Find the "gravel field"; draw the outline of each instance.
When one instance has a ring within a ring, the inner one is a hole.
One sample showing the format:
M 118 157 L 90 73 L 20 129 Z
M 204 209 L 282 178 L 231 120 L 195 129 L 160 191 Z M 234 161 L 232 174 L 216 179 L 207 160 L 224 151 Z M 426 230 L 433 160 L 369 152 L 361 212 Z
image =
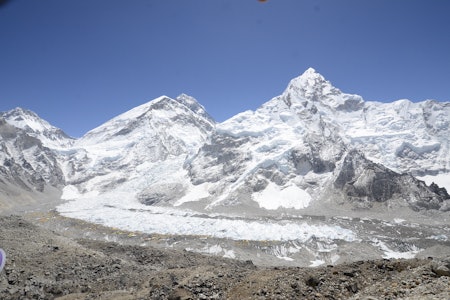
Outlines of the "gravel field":
M 13 215 L 0 217 L 0 245 L 7 253 L 6 266 L 0 274 L 0 299 L 450 299 L 450 258 L 431 258 L 404 260 L 383 260 L 363 261 L 312 268 L 288 267 L 266 267 L 254 265 L 252 261 L 241 261 L 152 246 L 148 241 L 157 241 L 161 236 L 129 233 L 59 216 L 56 212 L 34 212 L 19 216 Z M 85 237 L 87 232 L 97 232 L 99 236 L 117 236 L 114 242 Z

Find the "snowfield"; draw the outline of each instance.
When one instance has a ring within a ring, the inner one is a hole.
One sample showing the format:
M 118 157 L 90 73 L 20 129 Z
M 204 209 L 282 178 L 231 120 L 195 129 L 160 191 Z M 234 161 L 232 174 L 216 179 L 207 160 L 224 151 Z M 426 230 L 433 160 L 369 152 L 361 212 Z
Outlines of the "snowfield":
M 311 196 L 305 191 L 301 189 L 294 185 L 287 186 L 281 189 L 277 184 L 270 183 L 264 190 L 253 195 L 253 200 L 257 202 L 260 207 L 270 210 L 275 210 L 281 207 L 286 208 L 301 209 L 306 208 L 309 204 L 311 200 Z
M 277 220 L 265 220 L 255 221 L 229 218 L 215 214 L 211 215 L 199 214 L 195 212 L 173 208 L 149 206 L 143 205 L 135 201 L 126 201 L 118 194 L 102 197 L 103 201 L 93 198 L 87 198 L 71 200 L 57 207 L 62 215 L 129 231 L 138 231 L 146 233 L 153 233 L 177 235 L 188 235 L 207 236 L 237 240 L 276 241 L 286 241 L 293 240 L 305 242 L 312 238 L 331 240 L 337 239 L 351 242 L 357 239 L 356 235 L 350 230 L 338 226 L 318 225 L 311 225 L 301 221 Z
M 246 111 L 218 124 L 195 99 L 183 94 L 175 98 L 162 96 L 130 110 L 95 128 L 79 139 L 72 139 L 33 113 L 20 108 L 0 114 L 0 164 L 0 188 L 6 188 L 7 198 L 18 191 L 45 198 L 49 190 L 66 201 L 56 208 L 61 215 L 130 231 L 184 237 L 190 242 L 177 241 L 186 248 L 239 259 L 249 257 L 269 261 L 275 257 L 280 261 L 314 266 L 367 257 L 407 258 L 438 250 L 445 252 L 450 234 L 450 197 L 444 189 L 427 186 L 434 182 L 450 191 L 450 103 L 428 100 L 416 103 L 406 100 L 384 103 L 364 100 L 361 96 L 343 93 L 310 67 L 300 76 L 291 80 L 282 94 L 269 100 L 254 111 Z M 234 241 L 252 241 L 261 242 L 247 247 L 235 247 Z M 209 240 L 205 246 L 198 237 Z

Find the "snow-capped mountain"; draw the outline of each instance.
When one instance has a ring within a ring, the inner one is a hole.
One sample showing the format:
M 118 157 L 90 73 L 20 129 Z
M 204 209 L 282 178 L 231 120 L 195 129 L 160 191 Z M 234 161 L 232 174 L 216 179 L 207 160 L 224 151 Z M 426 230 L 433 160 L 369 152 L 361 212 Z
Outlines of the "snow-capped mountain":
M 215 126 L 214 122 L 201 105 L 194 99 L 186 95 L 181 95 L 175 99 L 163 96 L 133 109 L 116 117 L 88 133 L 80 139 L 76 141 L 64 163 L 64 167 L 68 185 L 65 190 L 63 197 L 67 199 L 86 197 L 110 197 L 108 194 L 121 195 L 125 198 L 138 199 L 142 202 L 150 204 L 172 200 L 177 197 L 184 188 L 183 165 L 187 157 L 194 155 L 198 149 L 209 137 Z
M 65 148 L 69 147 L 74 141 L 74 139 L 65 134 L 62 130 L 51 125 L 46 121 L 39 117 L 38 115 L 31 111 L 20 108 L 16 108 L 6 112 L 0 112 L 0 117 L 4 119 L 9 124 L 26 132 L 29 136 L 37 138 L 44 146 L 52 149 Z
M 60 190 L 65 185 L 65 179 L 60 166 L 58 155 L 51 148 L 61 148 L 70 146 L 73 140 L 66 135 L 60 130 L 52 126 L 32 112 L 18 108 L 11 111 L 0 114 L 0 208 L 7 209 L 15 206 L 26 205 L 30 202 L 40 201 L 44 198 L 61 195 Z
M 5 150 L 4 154 L 16 151 L 17 160 L 27 161 L 50 184 L 65 182 L 64 199 L 109 197 L 111 193 L 140 203 L 194 207 L 203 211 L 239 211 L 246 207 L 249 212 L 285 209 L 305 209 L 333 198 L 335 203 L 352 202 L 358 207 L 370 207 L 372 202 L 397 202 L 401 199 L 412 207 L 419 203 L 426 207 L 422 199 L 428 199 L 432 208 L 447 210 L 447 199 L 417 181 L 416 177 L 448 187 L 450 179 L 449 128 L 450 104 L 428 100 L 417 104 L 404 99 L 391 103 L 366 102 L 359 96 L 340 92 L 311 67 L 289 83 L 285 91 L 256 110 L 243 112 L 218 125 L 194 98 L 183 94 L 175 99 L 163 96 L 120 115 L 92 130 L 78 140 L 72 139 L 30 111 L 18 108 L 1 114 L 5 124 L 36 142 L 42 144 L 39 152 L 48 153 L 58 170 L 56 180 L 52 175 L 54 171 L 43 166 L 18 144 Z M 422 186 L 420 193 L 414 192 L 416 186 Z M 409 178 L 398 183 L 394 178 Z
M 435 224 L 437 215 L 441 225 L 449 221 L 450 199 L 450 144 L 449 140 L 450 104 L 430 100 L 416 103 L 405 100 L 388 103 L 364 101 L 361 96 L 343 93 L 312 68 L 290 81 L 285 91 L 256 110 L 243 112 L 221 123 L 216 123 L 195 99 L 183 94 L 174 99 L 162 96 L 115 117 L 75 141 L 31 112 L 19 109 L 1 114 L 0 125 L 1 141 L 0 182 L 45 193 L 45 186 L 60 188 L 65 203 L 57 208 L 62 214 L 116 227 L 153 233 L 193 235 L 262 241 L 275 240 L 285 243 L 269 250 L 281 257 L 312 255 L 309 260 L 333 263 L 340 258 L 335 240 L 347 243 L 365 241 L 368 245 L 386 250 L 415 253 L 417 245 L 392 244 L 367 236 L 364 230 L 380 230 L 419 219 L 424 224 Z M 351 219 L 369 215 L 388 222 L 372 228 L 373 220 L 364 226 Z M 447 226 L 435 228 L 446 237 Z M 329 220 L 324 224 L 311 215 Z M 413 231 L 418 237 L 426 233 Z M 326 258 L 320 253 L 331 253 Z M 403 228 L 406 235 L 411 230 Z
M 400 201 L 417 209 L 419 204 L 423 207 L 448 209 L 447 201 L 410 176 L 402 173 L 426 175 L 447 174 L 449 161 L 447 133 L 445 104 L 429 110 L 430 102 L 418 104 L 409 114 L 399 111 L 399 103 L 387 104 L 364 102 L 360 96 L 342 93 L 312 69 L 308 69 L 303 75 L 292 80 L 283 94 L 274 98 L 255 111 L 244 112 L 218 125 L 212 137 L 186 165 L 191 182 L 196 186 L 195 193 L 204 185 L 202 196 L 208 201 L 206 209 L 225 208 L 228 212 L 232 206 L 245 206 L 254 211 L 258 207 L 267 210 L 282 208 L 304 209 L 310 205 L 326 202 L 331 198 L 337 203 L 351 201 L 358 207 L 370 207 L 374 201 L 389 204 Z M 427 124 L 425 119 L 415 121 L 419 108 L 428 120 L 439 120 L 438 124 Z M 374 110 L 373 116 L 367 112 Z M 420 192 L 415 190 L 420 185 Z

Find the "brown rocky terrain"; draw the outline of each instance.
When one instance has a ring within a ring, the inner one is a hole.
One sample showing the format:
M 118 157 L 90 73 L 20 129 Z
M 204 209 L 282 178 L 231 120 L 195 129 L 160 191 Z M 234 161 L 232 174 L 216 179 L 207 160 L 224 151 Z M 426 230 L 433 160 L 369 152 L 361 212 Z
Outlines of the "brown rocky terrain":
M 313 268 L 256 266 L 250 261 L 240 261 L 182 251 L 152 247 L 143 242 L 162 237 L 135 233 L 129 233 L 59 216 L 57 213 L 29 213 L 22 216 L 0 216 L 0 246 L 7 252 L 7 263 L 0 275 L 0 299 L 450 299 L 450 259 L 424 258 L 426 259 L 361 261 L 345 264 Z M 85 237 L 87 232 L 97 232 L 101 235 L 117 236 L 114 242 Z

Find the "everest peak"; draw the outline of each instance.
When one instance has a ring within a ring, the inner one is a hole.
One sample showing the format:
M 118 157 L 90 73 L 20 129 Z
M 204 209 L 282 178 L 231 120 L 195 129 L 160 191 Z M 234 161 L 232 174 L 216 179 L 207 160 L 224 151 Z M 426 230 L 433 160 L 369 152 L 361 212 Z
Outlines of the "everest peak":
M 215 123 L 214 119 L 210 116 L 202 105 L 193 97 L 183 93 L 178 96 L 177 96 L 175 100 L 184 105 L 196 114 L 201 116 L 209 121 L 213 124 Z
M 175 134 L 181 134 L 181 128 L 179 133 L 172 129 L 178 125 L 183 126 L 201 128 L 202 133 L 208 131 L 214 127 L 214 123 L 201 105 L 193 98 L 186 95 L 182 95 L 175 100 L 167 96 L 161 96 L 117 116 L 98 127 L 88 132 L 83 138 L 78 141 L 78 145 L 82 146 L 102 143 L 119 139 L 126 141 L 132 136 L 138 136 L 146 139 L 154 135 L 163 136 L 162 132 L 166 132 L 168 135 Z
M 38 132 L 40 121 L 31 114 L 19 109 L 9 113 L 0 113 L 0 205 L 22 202 L 20 197 L 48 200 L 54 198 L 67 200 L 56 208 L 61 215 L 119 228 L 151 234 L 173 234 L 196 241 L 188 246 L 210 253 L 217 246 L 202 248 L 210 241 L 219 242 L 221 248 L 228 239 L 263 241 L 264 244 L 245 243 L 245 248 L 235 248 L 238 243 L 229 243 L 239 259 L 260 259 L 246 254 L 258 252 L 270 258 L 274 256 L 293 263 L 332 263 L 348 259 L 343 253 L 351 252 L 352 259 L 367 258 L 366 251 L 359 256 L 357 249 L 364 247 L 376 258 L 383 252 L 389 257 L 411 257 L 426 247 L 433 253 L 448 241 L 450 173 L 450 104 L 430 101 L 418 103 L 402 100 L 392 103 L 365 101 L 359 96 L 343 93 L 311 68 L 292 80 L 283 94 L 270 100 L 254 111 L 243 112 L 221 123 L 214 123 L 205 110 L 193 97 L 183 94 L 175 98 L 162 96 L 132 109 L 106 122 L 72 143 L 50 148 L 50 137 L 61 137 L 54 131 Z M 206 242 L 198 243 L 198 236 L 207 236 Z M 171 243 L 186 250 L 186 244 Z

